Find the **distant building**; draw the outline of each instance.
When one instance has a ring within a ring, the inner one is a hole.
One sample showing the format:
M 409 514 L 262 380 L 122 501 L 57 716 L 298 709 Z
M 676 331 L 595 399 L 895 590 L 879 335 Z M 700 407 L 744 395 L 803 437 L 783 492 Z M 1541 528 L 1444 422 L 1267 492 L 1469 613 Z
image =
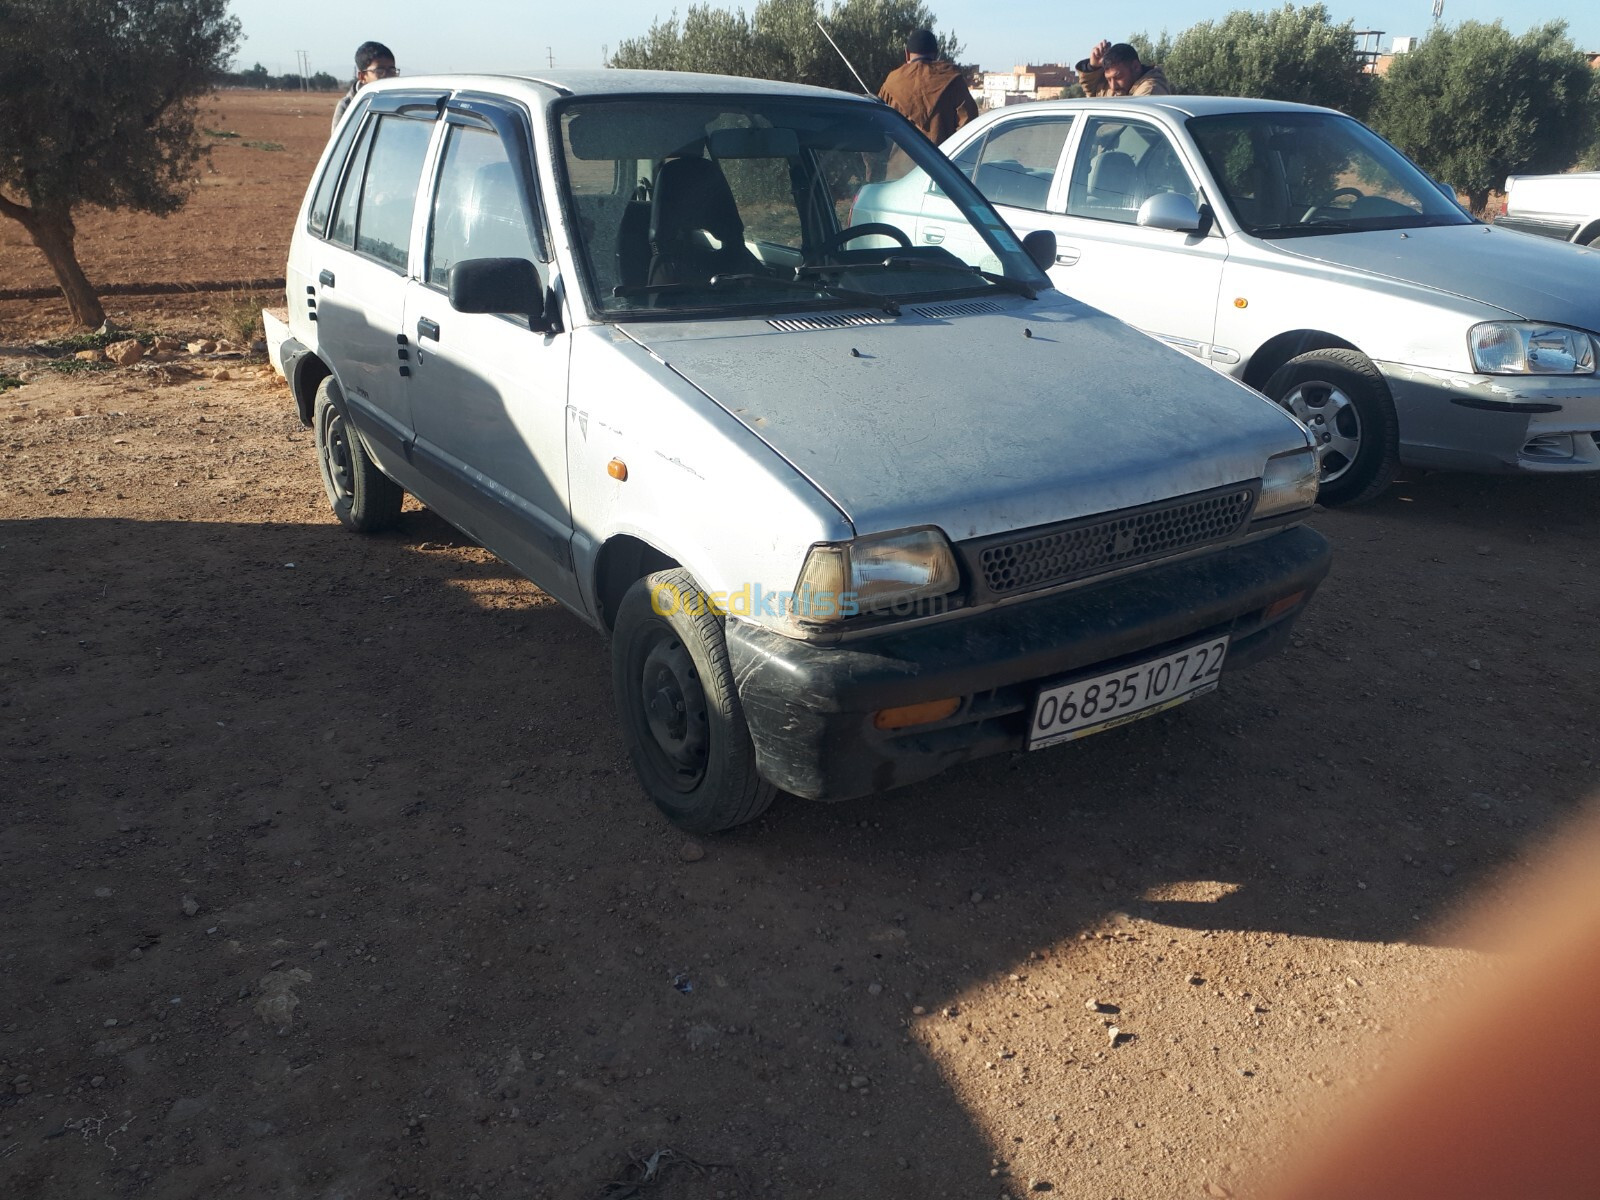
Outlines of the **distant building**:
M 1061 98 L 1077 81 L 1076 71 L 1068 64 L 1018 64 L 1008 72 L 984 72 L 981 78 L 980 108 L 987 109 L 1044 99 Z

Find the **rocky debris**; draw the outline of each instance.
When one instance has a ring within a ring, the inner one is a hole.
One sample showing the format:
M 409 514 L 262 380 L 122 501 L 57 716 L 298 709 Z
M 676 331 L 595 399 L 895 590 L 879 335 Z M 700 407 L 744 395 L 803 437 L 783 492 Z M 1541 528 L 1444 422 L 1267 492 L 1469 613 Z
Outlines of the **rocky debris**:
M 188 352 L 193 355 L 208 354 L 216 352 L 217 348 L 216 342 L 209 340 L 201 340 L 188 343 L 187 348 Z
M 311 982 L 313 976 L 302 968 L 293 968 L 287 971 L 276 971 L 262 977 L 257 984 L 257 997 L 254 1009 L 263 1022 L 285 1028 L 291 1024 L 293 1012 L 301 1003 L 293 988 L 298 984 Z
M 1120 1007 L 1115 1004 L 1099 1000 L 1095 998 L 1085 1000 L 1084 1006 L 1087 1011 L 1106 1015 L 1115 1015 L 1120 1013 Z
M 1053 1185 L 1050 1181 L 1040 1178 L 1034 1178 L 1029 1180 L 1029 1190 L 1032 1192 L 1048 1192 L 1053 1190 Z
M 190 917 L 196 916 L 202 907 L 192 894 L 184 894 L 181 899 L 180 904 L 181 910 L 185 916 Z
M 1127 1035 L 1116 1025 L 1107 1026 L 1108 1044 L 1112 1047 L 1116 1047 L 1123 1043 Z
M 1205 978 L 1198 974 L 1190 974 L 1187 978 L 1187 982 L 1192 986 L 1202 986 L 1205 982 Z
M 705 856 L 705 848 L 698 842 L 692 839 L 684 842 L 679 849 L 679 857 L 684 863 L 701 861 Z
M 105 355 L 103 351 L 99 349 L 87 349 L 76 352 L 73 357 L 77 360 L 81 361 L 92 362 L 105 361 Z
M 140 361 L 144 356 L 144 348 L 140 342 L 135 339 L 128 339 L 110 344 L 105 348 L 105 357 L 114 364 L 120 366 L 130 366 Z
M 225 368 L 218 368 L 211 372 L 211 379 L 218 381 L 226 381 L 231 380 L 232 376 L 229 370 Z
M 151 348 L 153 352 L 166 353 L 178 353 L 184 350 L 184 343 L 178 339 L 165 336 L 158 336 L 153 339 Z

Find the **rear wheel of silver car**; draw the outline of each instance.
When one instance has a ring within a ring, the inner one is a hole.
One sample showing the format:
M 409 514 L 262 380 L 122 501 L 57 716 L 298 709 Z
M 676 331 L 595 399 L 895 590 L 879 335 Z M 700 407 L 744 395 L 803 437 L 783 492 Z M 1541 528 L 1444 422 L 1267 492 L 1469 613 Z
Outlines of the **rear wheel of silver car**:
M 1328 507 L 1356 503 L 1375 497 L 1387 487 L 1399 465 L 1397 422 L 1387 383 L 1371 361 L 1355 350 L 1326 349 L 1308 352 L 1290 360 L 1268 379 L 1264 391 L 1304 423 L 1315 437 L 1321 468 L 1320 502 Z
M 631 586 L 619 607 L 612 647 L 614 690 L 625 741 L 640 780 L 655 803 L 679 828 L 702 833 L 726 829 L 754 819 L 770 805 L 776 790 L 757 773 L 754 749 L 728 661 L 722 618 L 686 570 L 674 569 L 646 576 Z
M 390 528 L 398 521 L 404 497 L 404 491 L 380 471 L 370 458 L 350 423 L 338 385 L 331 375 L 321 381 L 316 394 L 313 423 L 318 460 L 324 486 L 334 513 L 344 525 L 359 532 L 370 533 Z

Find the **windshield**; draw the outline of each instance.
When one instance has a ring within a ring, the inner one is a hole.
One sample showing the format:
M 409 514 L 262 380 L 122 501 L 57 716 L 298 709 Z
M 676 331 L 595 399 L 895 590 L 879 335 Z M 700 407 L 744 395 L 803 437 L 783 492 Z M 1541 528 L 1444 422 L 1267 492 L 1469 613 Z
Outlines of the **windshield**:
M 1245 232 L 1266 238 L 1473 223 L 1471 218 L 1443 190 L 1395 148 L 1354 119 L 1333 113 L 1255 112 L 1189 119 L 1188 126 L 1233 214 Z
M 565 170 L 563 201 L 591 310 L 604 317 L 696 314 L 849 304 L 896 312 L 900 301 L 1012 291 L 1030 295 L 1051 285 L 1009 230 L 942 155 L 887 106 L 803 97 L 717 95 L 574 99 L 556 110 Z M 920 228 L 920 206 L 902 213 L 868 203 L 872 196 L 905 183 L 918 201 L 929 191 L 931 177 L 948 197 L 936 228 Z

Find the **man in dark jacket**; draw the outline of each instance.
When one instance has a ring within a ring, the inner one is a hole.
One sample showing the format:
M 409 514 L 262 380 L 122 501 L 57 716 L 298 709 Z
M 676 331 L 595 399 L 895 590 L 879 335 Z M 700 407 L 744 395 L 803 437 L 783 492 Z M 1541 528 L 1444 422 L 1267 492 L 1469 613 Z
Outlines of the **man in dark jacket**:
M 918 29 L 909 36 L 905 46 L 906 62 L 889 74 L 879 92 L 879 98 L 902 114 L 937 145 L 979 114 L 964 75 L 955 65 L 939 59 L 937 39 L 930 29 Z
M 1125 43 L 1113 44 L 1103 39 L 1091 51 L 1088 57 L 1076 64 L 1080 84 L 1088 97 L 1170 95 L 1171 89 L 1160 66 L 1143 64 L 1135 47 Z

